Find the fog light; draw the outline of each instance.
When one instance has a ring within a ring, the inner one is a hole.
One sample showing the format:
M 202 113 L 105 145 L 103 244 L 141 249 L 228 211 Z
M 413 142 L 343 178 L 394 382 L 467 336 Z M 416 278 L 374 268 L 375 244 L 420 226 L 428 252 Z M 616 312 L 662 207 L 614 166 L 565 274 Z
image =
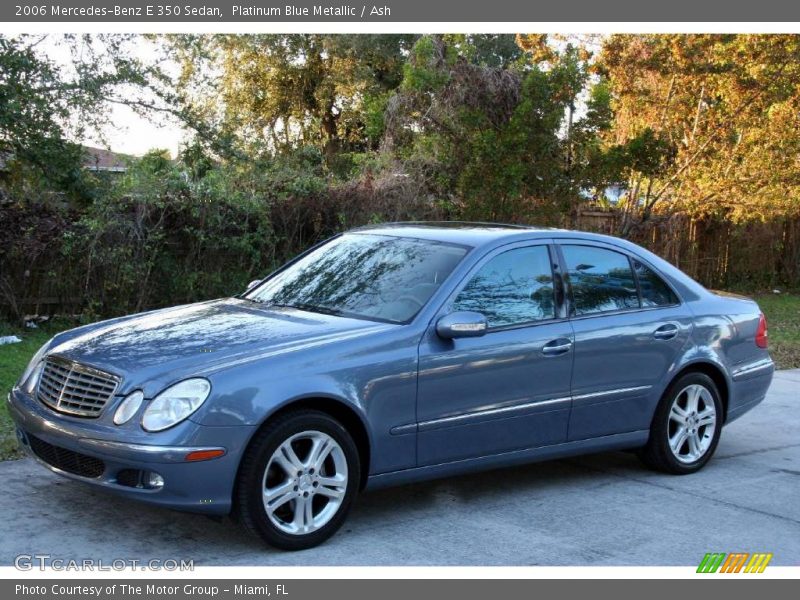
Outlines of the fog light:
M 164 478 L 160 474 L 153 472 L 148 472 L 145 478 L 145 483 L 146 487 L 153 489 L 161 489 L 164 485 Z

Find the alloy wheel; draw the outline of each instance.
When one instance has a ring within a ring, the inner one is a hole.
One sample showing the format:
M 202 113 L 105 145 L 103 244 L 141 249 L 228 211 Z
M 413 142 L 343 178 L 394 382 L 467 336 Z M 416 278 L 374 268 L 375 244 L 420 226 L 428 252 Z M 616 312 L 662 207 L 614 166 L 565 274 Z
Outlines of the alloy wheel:
M 333 437 L 320 431 L 303 431 L 290 437 L 277 447 L 267 464 L 262 481 L 263 504 L 268 518 L 278 529 L 288 534 L 301 535 L 316 531 L 328 523 L 338 511 L 344 499 L 348 481 L 348 470 L 346 457 L 341 447 Z
M 668 445 L 674 457 L 681 463 L 688 464 L 695 462 L 704 456 L 712 444 L 717 424 L 717 413 L 711 392 L 704 386 L 697 384 L 691 384 L 683 389 L 676 395 L 669 412 L 668 433 Z

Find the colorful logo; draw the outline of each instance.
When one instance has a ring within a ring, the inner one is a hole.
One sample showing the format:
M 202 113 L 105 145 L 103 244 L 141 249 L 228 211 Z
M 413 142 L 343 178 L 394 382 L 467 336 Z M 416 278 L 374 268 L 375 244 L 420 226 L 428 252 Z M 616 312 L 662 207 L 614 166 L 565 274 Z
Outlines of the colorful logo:
M 741 572 L 748 573 L 763 573 L 773 556 L 773 553 L 732 553 L 728 554 L 722 553 L 707 553 L 700 563 L 697 569 L 696 573 L 737 573 Z

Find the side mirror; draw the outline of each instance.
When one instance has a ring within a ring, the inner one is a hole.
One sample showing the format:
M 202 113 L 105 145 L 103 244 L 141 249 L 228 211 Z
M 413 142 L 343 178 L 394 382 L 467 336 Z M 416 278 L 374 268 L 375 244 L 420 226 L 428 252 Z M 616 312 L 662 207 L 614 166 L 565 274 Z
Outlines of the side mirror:
M 451 313 L 440 318 L 437 322 L 436 327 L 436 331 L 439 336 L 445 339 L 450 339 L 468 337 L 479 337 L 484 335 L 489 327 L 485 316 L 481 313 L 469 311 L 460 311 Z
M 246 291 L 248 291 L 250 290 L 260 283 L 261 283 L 261 280 L 252 280 L 247 286 Z

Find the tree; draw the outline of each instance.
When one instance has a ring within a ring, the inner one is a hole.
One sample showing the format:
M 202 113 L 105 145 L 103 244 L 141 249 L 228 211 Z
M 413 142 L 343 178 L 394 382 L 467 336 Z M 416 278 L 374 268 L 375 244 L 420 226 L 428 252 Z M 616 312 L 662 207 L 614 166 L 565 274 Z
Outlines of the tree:
M 124 103 L 143 110 L 154 106 L 140 95 L 157 75 L 157 69 L 146 67 L 125 51 L 126 36 L 67 36 L 38 36 L 0 37 L 0 155 L 15 175 L 11 178 L 24 185 L 41 180 L 50 190 L 69 192 L 76 196 L 86 196 L 89 192 L 88 181 L 81 167 L 82 149 L 76 142 L 89 130 L 100 131 L 108 121 L 108 104 Z M 66 58 L 58 63 L 40 51 L 40 45 L 52 44 Z M 124 85 L 127 91 L 124 97 L 117 92 Z
M 582 147 L 589 142 L 593 123 L 586 119 L 573 119 L 577 99 L 587 83 L 587 56 L 572 44 L 547 53 L 547 65 L 540 56 L 519 56 L 503 66 L 490 66 L 473 58 L 478 54 L 469 47 L 469 40 L 459 39 L 456 45 L 448 44 L 446 36 L 425 36 L 417 42 L 406 66 L 403 85 L 389 106 L 387 143 L 412 177 L 428 179 L 432 195 L 453 202 L 459 215 L 469 218 L 514 221 L 544 221 L 558 223 L 579 199 L 585 162 L 592 155 Z
M 796 158 L 800 142 L 798 112 L 800 93 L 800 40 L 790 35 L 619 35 L 610 37 L 603 46 L 599 66 L 612 94 L 613 124 L 605 137 L 605 149 L 625 156 L 623 167 L 627 182 L 621 233 L 626 236 L 633 228 L 660 212 L 684 211 L 694 216 L 715 214 L 735 221 L 800 212 L 800 202 L 797 183 L 800 172 Z
M 332 162 L 339 153 L 362 150 L 380 141 L 369 137 L 367 130 L 370 114 L 382 112 L 386 97 L 400 82 L 404 57 L 415 37 L 407 35 L 248 35 L 174 36 L 168 38 L 184 66 L 180 86 L 188 96 L 193 88 L 202 90 L 202 95 L 196 98 L 196 112 L 234 137 L 239 145 L 249 151 L 285 152 L 304 145 L 316 146 L 321 149 L 327 161 Z M 373 133 L 382 134 L 379 126 Z

